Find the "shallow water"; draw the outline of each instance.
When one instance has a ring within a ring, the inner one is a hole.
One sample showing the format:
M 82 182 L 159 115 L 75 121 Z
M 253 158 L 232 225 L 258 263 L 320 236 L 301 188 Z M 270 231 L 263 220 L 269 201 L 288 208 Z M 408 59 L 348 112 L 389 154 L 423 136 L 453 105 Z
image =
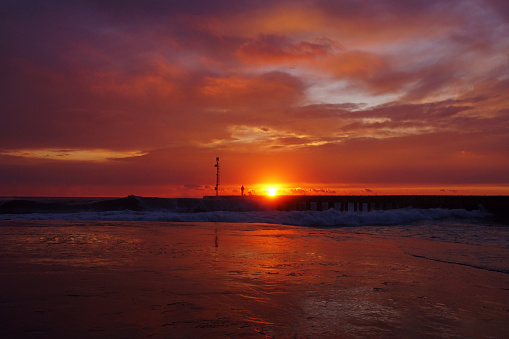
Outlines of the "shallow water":
M 152 337 L 162 338 L 217 337 L 343 337 L 350 338 L 373 337 L 503 337 L 509 329 L 506 320 L 509 309 L 509 254 L 506 231 L 489 227 L 486 240 L 472 244 L 457 235 L 463 233 L 456 221 L 442 224 L 442 236 L 438 222 L 392 226 L 321 228 L 245 223 L 177 223 L 138 221 L 47 221 L 0 221 L 0 294 L 1 318 L 0 335 L 6 337 L 122 337 L 129 338 Z M 473 233 L 483 233 L 481 224 L 475 222 L 477 227 Z

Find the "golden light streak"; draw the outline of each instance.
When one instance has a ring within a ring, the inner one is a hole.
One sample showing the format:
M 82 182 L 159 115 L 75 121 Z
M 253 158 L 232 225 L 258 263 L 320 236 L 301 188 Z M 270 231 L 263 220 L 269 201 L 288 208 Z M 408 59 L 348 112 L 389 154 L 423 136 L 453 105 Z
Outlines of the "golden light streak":
M 29 158 L 68 161 L 105 161 L 113 159 L 137 157 L 145 155 L 147 153 L 138 150 L 130 151 L 115 151 L 103 149 L 65 149 L 61 150 L 51 149 L 20 149 L 18 150 L 14 150 L 0 151 L 0 155 L 24 158 Z

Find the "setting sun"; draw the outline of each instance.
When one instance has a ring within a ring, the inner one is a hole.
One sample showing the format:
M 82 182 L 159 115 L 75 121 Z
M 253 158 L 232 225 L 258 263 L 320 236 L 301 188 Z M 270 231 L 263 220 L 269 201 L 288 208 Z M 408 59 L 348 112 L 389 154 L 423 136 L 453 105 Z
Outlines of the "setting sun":
M 277 192 L 276 188 L 269 188 L 268 191 L 268 195 L 271 196 L 275 196 Z

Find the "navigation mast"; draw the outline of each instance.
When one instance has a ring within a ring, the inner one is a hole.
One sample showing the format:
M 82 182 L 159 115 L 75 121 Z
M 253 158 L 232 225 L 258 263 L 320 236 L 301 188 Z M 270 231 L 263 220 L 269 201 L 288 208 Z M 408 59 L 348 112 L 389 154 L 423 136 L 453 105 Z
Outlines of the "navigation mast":
M 219 168 L 220 168 L 219 163 L 219 157 L 216 157 L 216 164 L 214 165 L 216 168 L 216 184 L 215 189 L 216 193 L 216 197 L 218 196 L 220 179 L 220 175 Z

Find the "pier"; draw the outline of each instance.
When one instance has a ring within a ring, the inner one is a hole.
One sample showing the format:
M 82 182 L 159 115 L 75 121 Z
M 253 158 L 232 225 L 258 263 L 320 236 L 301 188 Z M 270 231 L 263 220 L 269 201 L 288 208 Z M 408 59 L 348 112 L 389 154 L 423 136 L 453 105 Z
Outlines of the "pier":
M 165 198 L 132 196 L 122 198 L 82 199 L 72 198 L 37 198 L 15 199 L 0 201 L 0 214 L 57 213 L 67 213 L 117 211 L 129 210 L 134 211 L 140 211 L 163 210 L 178 213 L 189 213 L 219 211 L 255 211 L 268 210 L 291 211 L 324 211 L 332 209 L 343 212 L 366 212 L 406 208 L 430 209 L 434 208 L 476 210 L 485 210 L 497 216 L 509 220 L 509 196 L 481 196 L 407 195 L 357 196 L 322 195 L 250 196 L 206 196 L 202 198 Z
M 245 200 L 250 201 L 255 205 L 282 211 L 300 210 L 301 211 L 323 211 L 331 209 L 342 211 L 350 211 L 359 212 L 364 211 L 385 210 L 411 207 L 425 209 L 434 208 L 475 210 L 483 208 L 495 214 L 509 215 L 509 196 L 462 196 L 440 195 L 391 195 L 369 196 L 310 195 L 285 195 L 283 196 L 270 197 L 262 196 L 223 196 L 217 197 L 207 196 L 203 199 Z

